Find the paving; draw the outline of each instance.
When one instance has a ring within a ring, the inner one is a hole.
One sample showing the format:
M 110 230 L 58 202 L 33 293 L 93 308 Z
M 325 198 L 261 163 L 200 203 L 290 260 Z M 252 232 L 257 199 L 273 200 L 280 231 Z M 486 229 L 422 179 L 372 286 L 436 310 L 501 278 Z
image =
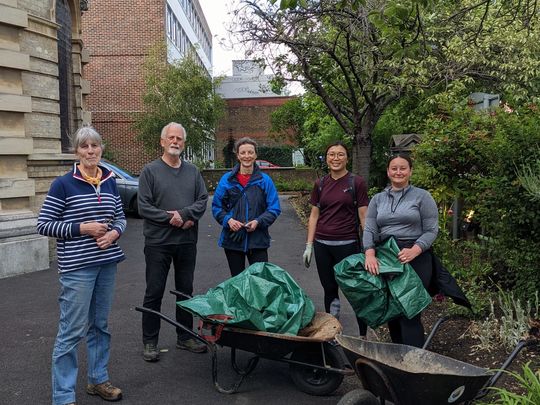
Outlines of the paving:
M 142 359 L 141 326 L 141 314 L 133 308 L 142 304 L 145 286 L 142 223 L 141 219 L 129 216 L 127 230 L 119 242 L 128 258 L 119 265 L 114 303 L 110 318 L 112 342 L 109 370 L 113 383 L 124 390 L 123 404 L 233 404 L 336 404 L 344 393 L 360 385 L 356 377 L 346 377 L 339 389 L 331 396 L 315 397 L 303 393 L 296 388 L 289 377 L 287 364 L 263 359 L 255 370 L 243 383 L 238 393 L 232 395 L 220 394 L 212 387 L 211 358 L 208 354 L 194 354 L 175 348 L 175 332 L 173 326 L 163 323 L 160 335 L 161 361 L 149 364 Z M 1 310 L 0 315 L 0 404 L 51 404 L 50 375 L 50 359 L 58 322 L 58 300 L 59 287 L 57 271 L 54 262 L 48 270 L 0 279 Z M 282 213 L 270 230 L 273 241 L 269 253 L 270 261 L 287 270 L 313 300 L 318 310 L 323 310 L 322 291 L 314 265 L 309 269 L 303 268 L 302 259 L 306 232 L 289 202 L 289 196 L 281 196 Z M 217 246 L 220 228 L 213 218 L 209 208 L 200 222 L 197 265 L 194 294 L 201 294 L 228 278 L 229 273 L 223 250 Z M 92 405 L 106 403 L 99 398 L 87 395 L 84 391 L 86 376 L 86 363 L 85 348 L 83 343 L 79 351 L 80 365 L 77 398 L 77 405 Z M 234 381 L 236 377 L 230 365 L 229 348 L 219 348 L 219 381 L 225 386 Z M 341 321 L 346 334 L 357 334 L 356 324 L 350 307 L 346 304 L 342 312 Z M 161 311 L 174 319 L 174 297 L 166 293 Z M 248 353 L 239 353 L 240 361 L 250 358 Z M 173 279 L 169 276 L 168 289 L 173 289 Z

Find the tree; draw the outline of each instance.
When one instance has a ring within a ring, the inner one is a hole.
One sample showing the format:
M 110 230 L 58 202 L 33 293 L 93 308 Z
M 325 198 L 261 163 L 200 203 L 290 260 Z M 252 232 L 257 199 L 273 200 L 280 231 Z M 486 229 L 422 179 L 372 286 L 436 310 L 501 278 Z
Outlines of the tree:
M 452 96 L 463 96 L 472 85 L 485 90 L 507 91 L 518 97 L 524 97 L 537 89 L 538 63 L 538 28 L 535 19 L 530 18 L 526 25 L 518 17 L 512 20 L 492 7 L 482 7 L 472 0 L 453 1 L 431 0 L 386 0 L 372 1 L 308 0 L 296 2 L 300 7 L 281 10 L 270 1 L 240 0 L 236 21 L 235 32 L 239 41 L 251 47 L 252 54 L 266 61 L 282 81 L 299 81 L 306 89 L 319 97 L 336 121 L 351 138 L 353 146 L 353 170 L 365 177 L 369 176 L 373 129 L 386 109 L 396 101 L 408 95 L 422 96 L 426 91 L 447 92 Z
M 320 98 L 310 93 L 306 93 L 291 100 L 276 109 L 271 115 L 271 136 L 281 141 L 287 140 L 296 144 L 304 150 L 304 156 L 306 163 L 315 168 L 322 168 L 325 164 L 325 160 L 321 158 L 324 154 L 327 145 L 331 142 L 338 140 L 342 140 L 349 144 L 350 142 L 343 130 L 335 120 L 328 112 Z
M 146 88 L 143 97 L 145 111 L 137 115 L 134 127 L 147 150 L 155 151 L 159 143 L 161 129 L 169 122 L 177 122 L 183 125 L 186 130 L 187 136 L 186 145 L 190 147 L 195 155 L 200 155 L 204 145 L 212 141 L 216 125 L 224 111 L 224 102 L 215 92 L 216 83 L 198 63 L 192 55 L 188 55 L 179 61 L 172 63 L 167 62 L 165 44 L 156 47 L 149 53 L 144 66 Z

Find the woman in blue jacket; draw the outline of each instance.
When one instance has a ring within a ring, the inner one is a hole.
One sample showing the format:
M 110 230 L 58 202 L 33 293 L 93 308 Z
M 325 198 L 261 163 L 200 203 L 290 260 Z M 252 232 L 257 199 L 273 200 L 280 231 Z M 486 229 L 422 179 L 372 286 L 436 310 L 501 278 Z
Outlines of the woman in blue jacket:
M 245 137 L 236 141 L 234 151 L 239 162 L 231 171 L 222 176 L 215 191 L 212 204 L 212 212 L 214 217 L 223 228 L 218 244 L 224 249 L 232 276 L 236 276 L 245 269 L 245 260 L 248 259 L 249 264 L 268 261 L 268 254 L 267 250 L 270 245 L 270 236 L 268 230 L 281 212 L 277 191 L 271 179 L 267 174 L 263 173 L 255 162 L 257 158 L 257 143 L 250 138 Z

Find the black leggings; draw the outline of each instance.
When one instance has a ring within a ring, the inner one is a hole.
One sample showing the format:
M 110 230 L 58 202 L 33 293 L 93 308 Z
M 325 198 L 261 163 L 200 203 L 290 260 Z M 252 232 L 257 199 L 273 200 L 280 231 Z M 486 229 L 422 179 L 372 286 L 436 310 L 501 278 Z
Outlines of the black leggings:
M 245 260 L 247 258 L 250 265 L 254 263 L 261 262 L 268 262 L 268 256 L 267 249 L 251 249 L 246 252 L 228 249 L 224 249 L 230 270 L 231 276 L 235 276 L 241 273 L 245 269 L 246 265 Z
M 404 315 L 388 322 L 389 331 L 392 342 L 418 347 L 422 347 L 424 343 L 424 328 L 421 319 L 421 313 L 411 319 L 407 319 Z M 424 288 L 428 289 L 432 276 L 432 251 L 429 249 L 418 256 L 409 263 L 418 275 L 422 282 Z M 411 246 L 398 242 L 400 249 Z
M 336 281 L 334 271 L 334 266 L 345 258 L 353 254 L 360 253 L 360 245 L 356 242 L 344 245 L 333 246 L 314 241 L 314 254 L 319 278 L 324 291 L 324 298 L 325 312 L 330 313 L 330 305 L 333 300 L 339 297 L 339 287 Z M 365 337 L 367 330 L 367 325 L 361 320 L 357 318 L 360 334 Z

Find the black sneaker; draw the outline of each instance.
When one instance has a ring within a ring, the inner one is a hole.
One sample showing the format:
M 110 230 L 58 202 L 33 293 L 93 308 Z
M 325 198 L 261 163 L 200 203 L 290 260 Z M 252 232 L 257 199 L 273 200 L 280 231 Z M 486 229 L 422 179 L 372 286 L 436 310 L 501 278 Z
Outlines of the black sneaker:
M 194 353 L 206 353 L 207 351 L 207 345 L 193 338 L 183 339 L 178 338 L 177 340 L 176 347 L 179 349 L 187 350 Z
M 156 345 L 152 343 L 150 343 L 144 345 L 143 358 L 145 361 L 150 362 L 155 362 L 159 361 L 159 351 Z

